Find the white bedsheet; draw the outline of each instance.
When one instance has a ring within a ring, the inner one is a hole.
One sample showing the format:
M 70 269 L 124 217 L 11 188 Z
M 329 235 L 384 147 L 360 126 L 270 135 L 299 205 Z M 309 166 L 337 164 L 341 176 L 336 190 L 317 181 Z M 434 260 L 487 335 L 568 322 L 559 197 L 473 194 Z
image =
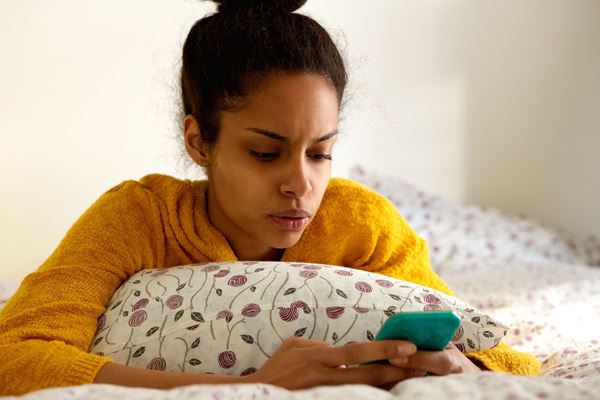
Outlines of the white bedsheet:
M 600 268 L 584 266 L 512 266 L 485 268 L 467 267 L 460 270 L 453 269 L 439 271 L 440 275 L 455 292 L 457 296 L 482 309 L 511 326 L 512 330 L 505 338 L 505 343 L 518 350 L 533 354 L 543 362 L 542 376 L 584 380 L 600 376 Z M 598 395 L 600 399 L 600 385 Z
M 543 363 L 542 377 L 524 377 L 498 373 L 462 374 L 443 377 L 414 378 L 397 384 L 390 392 L 364 385 L 349 385 L 334 387 L 321 387 L 294 392 L 268 385 L 197 385 L 162 391 L 139 388 L 127 388 L 110 385 L 84 385 L 75 387 L 46 389 L 18 397 L 2 397 L 2 399 L 114 399 L 118 398 L 162 400 L 171 399 L 257 399 L 261 398 L 294 399 L 338 398 L 345 399 L 385 399 L 400 398 L 423 399 L 596 399 L 600 398 L 600 268 L 583 266 L 541 266 L 497 265 L 489 268 L 471 266 L 458 269 L 454 267 L 441 268 L 437 271 L 458 296 L 510 325 L 513 329 L 504 341 L 516 349 L 536 355 Z M 4 298 L 11 291 L 0 284 L 0 291 L 4 290 Z
M 205 399 L 218 400 L 233 399 L 237 400 L 272 399 L 357 399 L 372 400 L 405 399 L 417 400 L 424 399 L 467 399 L 471 400 L 496 399 L 508 400 L 529 399 L 598 399 L 598 390 L 600 379 L 585 381 L 522 377 L 487 372 L 482 374 L 472 375 L 463 374 L 444 377 L 433 377 L 415 378 L 396 385 L 390 392 L 364 385 L 348 385 L 333 387 L 324 386 L 302 391 L 288 391 L 274 386 L 261 384 L 229 385 L 194 385 L 165 391 L 139 388 L 127 388 L 110 385 L 84 385 L 75 387 L 48 389 L 35 392 L 19 397 L 2 397 L 2 399 L 25 399 L 32 400 L 51 399 L 55 400 L 70 399 L 103 400 L 109 399 L 148 400 L 192 400 Z

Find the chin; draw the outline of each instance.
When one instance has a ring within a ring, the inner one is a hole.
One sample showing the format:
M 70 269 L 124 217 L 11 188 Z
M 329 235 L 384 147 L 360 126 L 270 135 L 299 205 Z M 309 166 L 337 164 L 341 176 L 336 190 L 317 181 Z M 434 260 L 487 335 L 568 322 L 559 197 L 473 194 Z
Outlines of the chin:
M 299 240 L 303 232 L 304 231 L 295 231 L 293 232 L 286 233 L 279 238 L 271 241 L 271 247 L 279 249 L 286 249 L 296 244 Z

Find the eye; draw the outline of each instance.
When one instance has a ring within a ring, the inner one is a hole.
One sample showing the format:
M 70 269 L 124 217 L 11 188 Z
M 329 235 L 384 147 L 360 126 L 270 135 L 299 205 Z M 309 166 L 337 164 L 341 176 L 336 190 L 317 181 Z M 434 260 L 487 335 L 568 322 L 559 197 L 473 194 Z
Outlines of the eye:
M 330 154 L 312 154 L 309 156 L 317 161 L 332 160 L 332 155 Z
M 279 153 L 259 152 L 252 150 L 250 151 L 251 155 L 261 161 L 270 161 L 276 158 L 279 154 Z
M 250 150 L 251 155 L 260 161 L 265 162 L 271 161 L 275 159 L 280 155 L 276 152 L 259 152 L 252 150 Z M 309 154 L 309 157 L 316 161 L 332 160 L 332 154 L 321 154 L 315 153 L 317 154 Z

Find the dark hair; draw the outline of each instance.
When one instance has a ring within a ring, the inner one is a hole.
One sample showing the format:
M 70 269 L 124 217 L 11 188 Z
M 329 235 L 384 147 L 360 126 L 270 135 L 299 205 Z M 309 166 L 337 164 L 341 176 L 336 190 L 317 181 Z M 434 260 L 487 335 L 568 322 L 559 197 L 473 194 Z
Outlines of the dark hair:
M 307 0 L 215 0 L 219 4 L 217 12 L 198 20 L 191 29 L 184 44 L 181 74 L 181 93 L 184 113 L 193 115 L 201 126 L 202 140 L 213 145 L 219 133 L 219 117 L 222 111 L 232 110 L 243 106 L 244 97 L 256 89 L 269 74 L 278 72 L 301 73 L 305 72 L 319 74 L 327 80 L 337 92 L 338 102 L 341 108 L 344 91 L 348 78 L 342 57 L 327 31 L 316 21 L 307 16 L 295 13 Z

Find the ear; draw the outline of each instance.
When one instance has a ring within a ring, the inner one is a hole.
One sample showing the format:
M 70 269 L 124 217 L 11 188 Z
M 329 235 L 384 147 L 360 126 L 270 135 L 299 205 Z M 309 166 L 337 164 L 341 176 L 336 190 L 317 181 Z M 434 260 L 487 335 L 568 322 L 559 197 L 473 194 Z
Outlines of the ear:
M 185 116 L 184 121 L 184 141 L 186 150 L 193 160 L 202 167 L 207 168 L 210 164 L 210 158 L 209 145 L 202 140 L 201 133 L 201 128 L 193 115 L 190 114 Z

